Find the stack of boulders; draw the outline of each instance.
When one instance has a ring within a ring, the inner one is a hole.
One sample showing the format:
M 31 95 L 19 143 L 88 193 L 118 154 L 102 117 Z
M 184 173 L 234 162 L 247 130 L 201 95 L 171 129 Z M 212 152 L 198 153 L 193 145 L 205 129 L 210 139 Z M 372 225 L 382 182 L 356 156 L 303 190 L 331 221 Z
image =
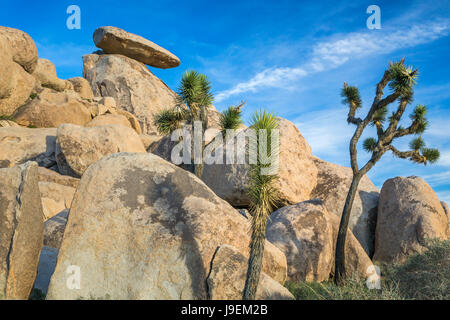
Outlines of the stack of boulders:
M 94 32 L 94 42 L 102 50 L 84 56 L 83 78 L 59 79 L 52 62 L 38 57 L 35 43 L 26 33 L 12 28 L 0 27 L 0 166 L 0 299 L 27 299 L 33 287 L 52 299 L 241 299 L 246 276 L 249 247 L 250 201 L 247 195 L 250 167 L 246 164 L 205 164 L 201 178 L 171 163 L 171 150 L 177 142 L 157 133 L 153 117 L 162 110 L 172 108 L 177 102 L 177 95 L 150 71 L 146 65 L 163 69 L 179 66 L 180 60 L 168 51 L 141 37 L 114 27 L 101 27 Z M 340 217 L 352 176 L 351 169 L 330 163 L 313 156 L 312 149 L 293 123 L 278 117 L 280 133 L 279 178 L 277 182 L 283 205 L 272 214 L 268 225 L 262 272 L 257 293 L 257 299 L 294 299 L 284 285 L 285 281 L 325 281 L 333 276 L 334 254 Z M 423 179 L 398 177 L 387 181 L 380 192 L 365 176 L 361 181 L 352 210 L 346 246 L 346 271 L 363 279 L 371 275 L 374 262 L 402 262 L 408 254 L 422 251 L 428 238 L 447 239 L 450 235 L 448 206 L 440 201 Z M 66 285 L 75 265 L 81 283 L 73 289 Z M 211 106 L 209 125 L 218 129 L 218 111 Z M 226 156 L 228 146 L 219 146 L 218 152 Z M 236 138 L 247 133 L 245 125 L 238 132 Z M 205 142 L 215 141 L 215 134 L 210 134 Z

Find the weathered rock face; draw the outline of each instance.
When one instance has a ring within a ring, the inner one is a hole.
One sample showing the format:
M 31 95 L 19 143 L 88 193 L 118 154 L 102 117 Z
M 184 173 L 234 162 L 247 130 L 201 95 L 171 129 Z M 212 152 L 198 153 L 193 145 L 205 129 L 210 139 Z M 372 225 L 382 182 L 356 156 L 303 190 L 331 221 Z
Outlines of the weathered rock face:
M 279 154 L 278 187 L 280 191 L 281 198 L 285 203 L 290 204 L 306 200 L 310 198 L 310 194 L 316 185 L 317 181 L 317 169 L 314 163 L 311 159 L 311 148 L 293 123 L 283 118 L 278 118 L 279 124 L 279 138 L 280 143 Z M 244 207 L 249 205 L 249 199 L 246 193 L 249 182 L 249 164 L 213 164 L 209 165 L 205 164 L 202 179 L 216 194 L 236 207 Z M 222 152 L 225 160 L 227 152 L 227 146 L 222 146 L 217 148 L 218 152 Z M 249 129 L 239 132 L 238 135 L 245 135 Z M 237 142 L 233 149 L 237 149 Z
M 59 184 L 60 185 L 69 187 L 77 189 L 76 188 L 78 184 L 79 180 L 79 179 L 73 177 L 62 175 L 57 172 L 43 167 L 39 167 L 38 169 L 39 175 L 39 180 L 40 182 L 51 183 Z
M 15 112 L 14 117 L 17 123 L 24 126 L 32 126 L 40 128 L 47 127 L 56 127 L 64 123 L 71 123 L 81 125 L 88 123 L 91 119 L 91 114 L 87 107 L 88 103 L 83 102 L 75 92 L 58 92 L 48 89 L 44 89 L 39 95 L 20 108 Z
M 69 213 L 69 209 L 67 209 L 62 211 L 45 222 L 44 227 L 44 245 L 49 247 L 59 249 L 61 245 L 64 233 L 66 226 Z
M 65 80 L 59 79 L 57 76 L 56 69 L 53 63 L 46 59 L 39 58 L 36 69 L 34 70 L 33 75 L 38 82 L 44 87 L 50 88 L 57 91 L 63 91 L 66 89 L 70 89 L 74 87 Z
M 69 124 L 64 124 L 58 127 L 57 134 L 56 159 L 60 173 L 76 177 L 80 177 L 89 166 L 107 155 L 120 152 L 145 152 L 145 149 L 138 135 L 133 129 L 125 127 L 121 125 L 110 125 L 87 128 Z
M 125 31 L 119 28 L 110 26 L 99 27 L 94 33 L 93 39 L 96 46 L 102 49 L 105 53 L 114 54 L 120 54 L 136 60 L 151 66 L 164 69 L 176 67 L 180 64 L 180 60 L 174 55 L 167 50 L 148 40 L 142 37 Z
M 62 211 L 66 209 L 70 208 L 71 203 L 75 192 L 75 188 L 69 186 L 65 186 L 57 183 L 51 182 L 47 182 L 39 181 L 39 187 L 43 209 L 44 217 L 44 221 L 48 220 Z
M 154 116 L 164 109 L 172 108 L 176 103 L 176 94 L 165 85 L 161 80 L 156 77 L 148 70 L 146 66 L 139 62 L 121 55 L 103 55 L 92 54 L 83 56 L 84 66 L 83 75 L 89 82 L 93 90 L 95 96 L 112 97 L 116 100 L 117 108 L 122 109 L 131 113 L 136 117 L 140 124 L 143 133 L 158 133 L 153 123 Z
M 9 66 L 11 72 L 10 77 L 10 87 L 8 90 L 8 94 L 2 99 L 0 99 L 0 115 L 12 115 L 14 111 L 28 101 L 30 97 L 30 95 L 33 91 L 35 86 L 35 80 L 33 76 L 28 73 L 19 65 L 16 63 L 12 62 Z
M 208 286 L 208 294 L 210 299 L 215 300 L 242 300 L 246 278 L 248 263 L 248 259 L 234 247 L 229 245 L 222 245 L 217 250 L 211 264 L 211 270 L 207 280 Z M 293 295 L 284 287 L 262 271 L 256 294 L 256 300 L 294 300 Z
M 279 209 L 271 215 L 269 224 L 267 228 L 267 239 L 285 253 L 288 263 L 288 279 L 292 281 L 323 281 L 329 278 L 334 249 L 332 235 L 332 224 L 329 213 L 326 210 L 319 202 L 311 202 L 306 201 Z
M 103 297 L 107 294 L 113 299 L 203 299 L 207 297 L 206 280 L 214 253 L 218 246 L 225 244 L 233 245 L 242 253 L 248 255 L 248 222 L 227 203 L 216 196 L 206 185 L 193 175 L 173 165 L 154 155 L 145 153 L 120 153 L 106 157 L 88 168 L 81 179 L 74 198 L 59 255 L 56 269 L 51 280 L 47 299 L 76 299 L 80 297 Z M 284 255 L 267 241 L 262 271 L 283 284 L 286 277 L 286 261 Z M 69 290 L 66 286 L 66 267 L 73 264 L 79 265 L 81 274 L 81 290 Z
M 2 77 L 0 77 L 0 99 L 4 98 L 9 96 L 14 87 L 13 76 L 13 65 L 12 56 L 10 51 L 9 44 L 4 41 L 0 41 L 0 70 L 2 70 Z
M 35 129 L 19 127 L 5 127 L 0 129 L 0 167 L 12 167 L 30 160 L 38 162 L 40 166 L 50 167 L 56 164 L 55 154 L 56 138 L 56 128 L 40 129 Z
M 333 214 L 328 213 L 326 208 L 321 200 L 315 199 L 279 209 L 272 214 L 267 229 L 267 239 L 286 254 L 288 265 L 288 279 L 294 281 L 321 281 L 328 280 L 330 275 L 333 271 L 336 239 L 339 225 L 339 218 Z M 346 272 L 350 275 L 365 277 L 367 268 L 373 264 L 349 229 L 346 244 Z
M 85 79 L 81 77 L 75 77 L 67 80 L 67 81 L 71 83 L 74 91 L 78 93 L 81 98 L 86 99 L 92 99 L 94 98 L 92 90 L 88 81 Z
M 38 186 L 37 164 L 33 161 L 28 163 L 8 169 L 0 169 L 0 296 L 5 299 L 28 299 L 35 279 L 38 262 L 43 240 L 43 215 Z
M 12 28 L 0 26 L 0 42 L 4 42 L 9 46 L 12 56 L 13 61 L 21 66 L 29 73 L 33 73 L 37 65 L 38 57 L 37 49 L 35 44 L 31 37 L 26 33 L 20 30 Z
M 379 191 L 366 175 L 359 182 L 358 190 L 352 208 L 349 224 L 349 228 L 361 244 L 368 255 L 372 257 L 374 250 L 375 234 L 377 210 Z M 311 198 L 318 198 L 323 200 L 328 212 L 332 213 L 340 218 L 342 214 L 345 202 L 352 178 L 352 172 L 351 168 L 345 167 L 330 163 L 314 157 L 313 159 L 318 169 L 317 185 L 311 193 Z
M 381 190 L 378 208 L 378 214 L 375 238 L 375 248 L 374 261 L 387 262 L 401 262 L 405 260 L 407 255 L 423 251 L 423 245 L 426 240 L 432 238 L 446 239 L 449 235 L 448 221 L 444 210 L 437 196 L 429 185 L 420 177 L 413 176 L 409 177 L 398 177 L 386 180 Z
M 131 128 L 131 124 L 126 117 L 118 114 L 104 114 L 96 117 L 85 125 L 87 127 L 92 127 L 108 125 L 121 125 L 126 127 Z

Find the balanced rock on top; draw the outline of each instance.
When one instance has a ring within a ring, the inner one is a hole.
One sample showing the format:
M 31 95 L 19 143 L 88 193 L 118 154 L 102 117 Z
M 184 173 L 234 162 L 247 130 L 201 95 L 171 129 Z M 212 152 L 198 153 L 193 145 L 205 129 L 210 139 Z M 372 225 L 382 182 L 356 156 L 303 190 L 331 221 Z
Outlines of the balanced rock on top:
M 179 59 L 169 51 L 142 37 L 125 31 L 119 28 L 110 26 L 99 27 L 94 33 L 93 39 L 96 46 L 102 49 L 105 53 L 112 54 L 121 54 L 151 66 L 163 69 L 177 67 L 180 63 Z

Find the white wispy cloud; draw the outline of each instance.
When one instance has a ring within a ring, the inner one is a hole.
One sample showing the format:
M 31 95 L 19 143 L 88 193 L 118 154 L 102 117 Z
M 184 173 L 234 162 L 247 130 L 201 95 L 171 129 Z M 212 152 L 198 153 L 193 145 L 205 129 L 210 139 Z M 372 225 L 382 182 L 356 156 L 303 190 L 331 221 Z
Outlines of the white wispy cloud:
M 416 25 L 394 31 L 386 30 L 382 30 L 375 32 L 357 32 L 344 35 L 336 35 L 328 40 L 317 43 L 312 49 L 312 54 L 309 60 L 305 64 L 294 67 L 283 67 L 285 68 L 274 67 L 268 68 L 258 73 L 247 81 L 239 83 L 233 87 L 227 90 L 218 93 L 215 100 L 219 102 L 233 95 L 245 92 L 254 92 L 265 87 L 270 87 L 283 86 L 288 82 L 307 76 L 307 75 L 335 68 L 345 63 L 351 59 L 356 59 L 375 54 L 384 54 L 392 52 L 402 48 L 412 47 L 432 41 L 447 35 L 450 29 L 450 20 L 443 20 L 438 22 L 426 24 Z

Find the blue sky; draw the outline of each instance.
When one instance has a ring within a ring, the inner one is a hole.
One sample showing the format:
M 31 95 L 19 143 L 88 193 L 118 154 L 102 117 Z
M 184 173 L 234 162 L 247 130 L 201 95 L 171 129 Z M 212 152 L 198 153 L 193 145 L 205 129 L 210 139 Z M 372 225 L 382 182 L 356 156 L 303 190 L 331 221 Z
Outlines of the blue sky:
M 96 50 L 92 40 L 93 31 L 99 26 L 112 25 L 143 36 L 176 54 L 181 59 L 181 66 L 166 70 L 149 68 L 174 90 L 183 71 L 193 68 L 210 76 L 216 96 L 215 106 L 220 110 L 246 99 L 245 120 L 255 110 L 264 108 L 294 122 L 311 145 L 314 154 L 325 160 L 349 166 L 348 143 L 354 128 L 346 123 L 346 108 L 341 103 L 340 90 L 344 81 L 360 88 L 366 112 L 373 98 L 375 85 L 381 77 L 388 62 L 406 57 L 406 63 L 420 69 L 420 75 L 413 105 L 421 103 L 428 105 L 431 127 L 424 137 L 429 146 L 438 147 L 441 152 L 441 161 L 431 166 L 418 165 L 394 158 L 389 153 L 369 172 L 369 176 L 379 188 L 389 177 L 416 175 L 424 177 L 436 191 L 441 199 L 450 203 L 450 65 L 450 1 L 444 1 L 351 1 L 338 3 L 334 1 L 167 1 L 71 1 L 3 1 L 0 13 L 0 24 L 26 31 L 36 42 L 40 57 L 50 59 L 56 66 L 59 77 L 68 78 L 82 75 L 82 55 Z M 67 6 L 77 4 L 81 10 L 81 30 L 66 29 Z M 381 8 L 381 30 L 368 30 L 366 8 L 374 3 Z M 397 147 L 406 148 L 410 138 L 398 142 Z M 360 150 L 360 165 L 369 158 Z M 374 134 L 369 129 L 366 135 Z

